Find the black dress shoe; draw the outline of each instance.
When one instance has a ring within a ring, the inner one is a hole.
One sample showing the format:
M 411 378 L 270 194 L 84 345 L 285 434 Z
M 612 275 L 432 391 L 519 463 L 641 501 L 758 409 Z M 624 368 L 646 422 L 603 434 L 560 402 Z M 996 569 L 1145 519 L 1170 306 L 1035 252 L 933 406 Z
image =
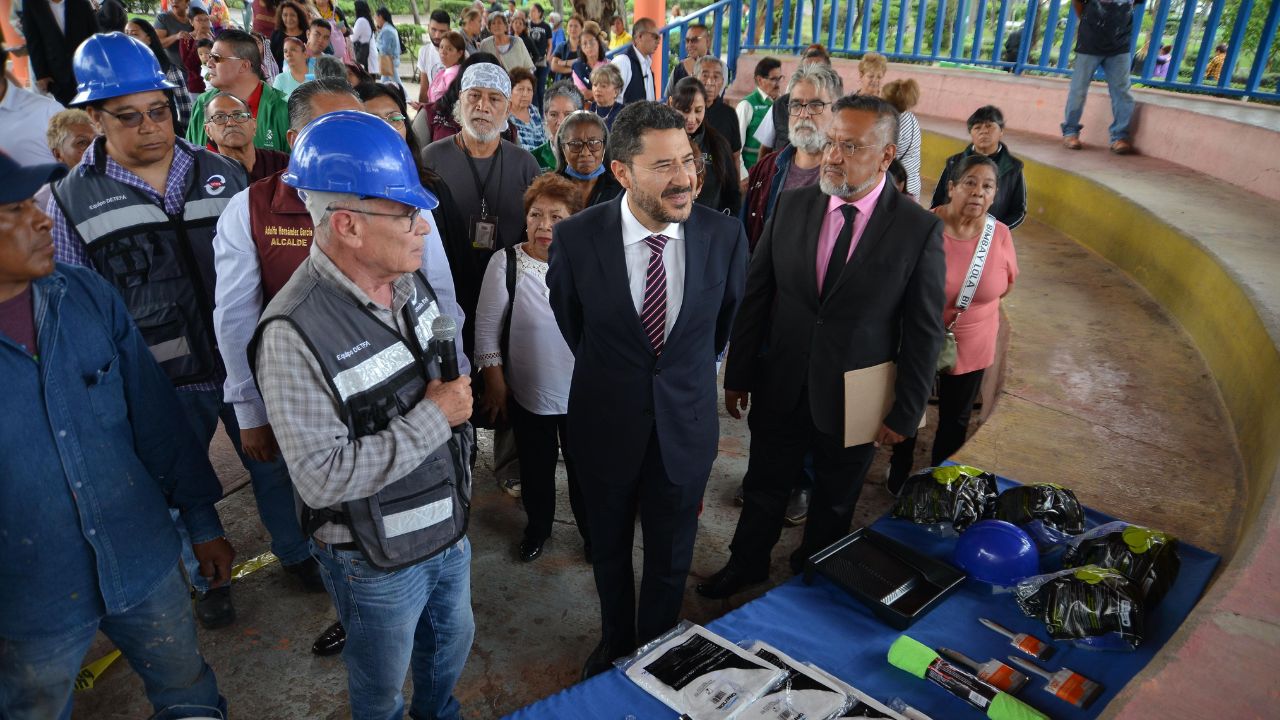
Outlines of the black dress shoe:
M 584 665 L 581 679 L 584 681 L 594 676 L 613 669 L 613 660 L 622 655 L 616 654 L 612 645 L 606 641 L 601 641 L 592 652 Z
M 326 591 L 319 569 L 318 562 L 310 557 L 299 563 L 283 566 L 285 571 L 296 578 L 304 591 L 310 593 L 322 593 Z
M 198 594 L 195 606 L 195 614 L 202 627 L 209 630 L 225 627 L 233 623 L 236 616 L 234 607 L 231 600 L 230 585 L 223 585 Z
M 343 650 L 346 640 L 345 626 L 339 621 L 329 626 L 314 642 L 311 649 L 312 653 L 318 656 L 331 656 L 339 653 Z
M 704 597 L 711 599 L 725 599 L 753 585 L 759 584 L 769 580 L 767 571 L 761 574 L 749 574 L 739 570 L 730 564 L 703 582 L 698 584 L 696 588 L 697 592 Z
M 545 541 L 532 541 L 527 538 L 521 541 L 518 552 L 520 561 L 525 562 L 531 562 L 542 556 Z

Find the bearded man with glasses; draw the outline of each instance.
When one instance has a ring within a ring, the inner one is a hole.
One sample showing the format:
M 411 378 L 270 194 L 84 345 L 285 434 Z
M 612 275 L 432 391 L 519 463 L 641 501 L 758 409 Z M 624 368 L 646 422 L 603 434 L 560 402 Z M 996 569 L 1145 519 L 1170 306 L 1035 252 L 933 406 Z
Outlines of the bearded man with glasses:
M 579 474 L 591 543 L 591 557 L 600 604 L 602 637 L 584 665 L 584 678 L 610 669 L 611 662 L 673 627 L 679 618 L 697 530 L 697 515 L 719 440 L 715 365 L 744 292 L 747 241 L 740 222 L 694 202 L 700 163 L 685 131 L 685 118 L 676 108 L 639 100 L 621 110 L 608 139 L 611 171 L 625 191 L 619 198 L 589 208 L 555 225 L 547 280 L 551 307 L 575 361 L 568 402 L 568 451 Z M 637 602 L 633 569 L 634 521 L 638 513 L 643 530 L 643 576 Z
M 90 37 L 77 51 L 74 64 L 80 90 L 71 103 L 84 108 L 101 135 L 86 151 L 80 164 L 55 186 L 48 209 L 58 262 L 92 267 L 117 289 L 156 361 L 178 391 L 178 398 L 190 425 L 207 450 L 219 420 L 223 372 L 213 328 L 214 284 L 213 241 L 216 222 L 231 196 L 247 186 L 246 174 L 240 164 L 174 137 L 171 94 L 177 87 L 166 79 L 149 47 L 121 32 Z M 222 627 L 235 620 L 229 592 L 229 556 L 225 572 L 204 561 L 201 546 L 210 539 L 179 523 L 185 546 L 194 547 L 194 557 L 187 551 L 189 580 L 197 589 L 196 617 L 207 627 Z M 234 433 L 234 417 L 227 428 Z
M 206 118 L 210 101 L 220 93 L 229 93 L 244 100 L 255 120 L 256 126 L 253 142 L 254 146 L 288 153 L 289 149 L 287 136 L 290 126 L 285 94 L 264 82 L 261 73 L 261 51 L 253 36 L 241 30 L 228 29 L 218 36 L 210 53 L 208 65 L 210 76 L 208 82 L 211 88 L 196 98 L 185 137 L 192 143 L 213 148 L 209 141 Z

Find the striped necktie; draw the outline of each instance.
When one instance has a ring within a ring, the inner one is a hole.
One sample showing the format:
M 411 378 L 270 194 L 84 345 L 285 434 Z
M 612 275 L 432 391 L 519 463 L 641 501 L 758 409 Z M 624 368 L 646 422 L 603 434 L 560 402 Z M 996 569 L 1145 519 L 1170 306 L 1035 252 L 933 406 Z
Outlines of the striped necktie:
M 667 284 L 665 267 L 663 261 L 663 250 L 668 238 L 663 235 L 652 235 L 645 239 L 651 251 L 646 273 L 645 290 L 640 316 L 642 325 L 652 347 L 657 355 L 661 354 L 664 345 L 667 303 Z

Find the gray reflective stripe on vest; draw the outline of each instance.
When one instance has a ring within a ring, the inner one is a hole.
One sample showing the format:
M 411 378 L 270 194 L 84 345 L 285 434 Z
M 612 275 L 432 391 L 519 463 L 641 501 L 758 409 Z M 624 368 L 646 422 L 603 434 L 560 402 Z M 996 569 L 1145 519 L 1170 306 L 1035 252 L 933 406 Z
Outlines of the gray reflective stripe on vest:
M 185 336 L 153 345 L 149 348 L 153 354 L 157 363 L 162 363 L 182 357 L 184 357 L 191 354 L 188 340 Z
M 229 198 L 206 198 L 189 202 L 184 207 L 184 220 L 193 221 L 219 216 L 225 208 L 229 202 Z
M 436 501 L 424 506 L 407 510 L 383 517 L 384 532 L 387 538 L 391 538 L 417 531 L 450 519 L 453 512 L 453 501 L 451 497 Z
M 84 220 L 76 225 L 76 229 L 80 236 L 90 242 L 122 228 L 133 227 L 149 224 L 163 224 L 169 222 L 169 218 L 158 206 L 147 204 L 135 204 L 105 212 Z
M 338 391 L 340 401 L 345 403 L 351 397 L 361 392 L 369 390 L 391 379 L 394 375 L 415 362 L 414 358 L 409 348 L 402 343 L 397 343 L 372 356 L 359 364 L 337 374 L 334 378 L 334 383 Z
M 429 350 L 431 340 L 433 339 L 432 324 L 435 318 L 441 315 L 436 302 L 432 301 L 428 307 L 423 311 L 415 327 L 415 333 L 422 348 Z

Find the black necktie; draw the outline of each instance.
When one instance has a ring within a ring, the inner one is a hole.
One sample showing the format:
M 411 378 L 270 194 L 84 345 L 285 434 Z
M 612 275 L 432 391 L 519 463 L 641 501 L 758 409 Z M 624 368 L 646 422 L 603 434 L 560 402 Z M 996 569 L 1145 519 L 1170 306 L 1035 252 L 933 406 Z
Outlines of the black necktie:
M 820 294 L 820 299 L 825 299 L 832 291 L 846 263 L 852 239 L 854 220 L 857 210 L 852 204 L 846 204 L 839 207 L 844 219 L 844 223 L 838 235 L 827 266 Z

